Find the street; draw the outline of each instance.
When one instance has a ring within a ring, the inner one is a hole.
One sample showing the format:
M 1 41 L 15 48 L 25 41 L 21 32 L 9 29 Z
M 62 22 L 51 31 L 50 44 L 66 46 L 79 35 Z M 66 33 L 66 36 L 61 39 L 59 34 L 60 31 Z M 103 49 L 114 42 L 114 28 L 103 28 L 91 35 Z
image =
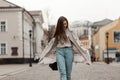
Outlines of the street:
M 91 65 L 88 65 L 79 63 L 75 64 L 77 63 L 73 63 L 72 78 L 72 80 L 120 80 L 120 63 L 115 63 L 107 64 L 103 62 L 96 62 Z M 6 77 L 0 79 L 1 80 L 60 80 L 59 77 L 59 72 L 57 71 L 52 71 L 48 66 L 48 65 L 41 64 L 38 64 L 34 65 L 34 66 L 30 68 L 29 66 L 28 69 L 25 70 L 15 74 L 9 75 Z

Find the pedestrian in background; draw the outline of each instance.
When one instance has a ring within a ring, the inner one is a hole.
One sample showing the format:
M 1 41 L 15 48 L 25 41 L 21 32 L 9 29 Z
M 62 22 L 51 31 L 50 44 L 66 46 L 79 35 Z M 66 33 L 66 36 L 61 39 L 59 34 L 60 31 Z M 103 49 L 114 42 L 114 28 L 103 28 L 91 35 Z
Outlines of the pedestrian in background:
M 57 65 L 60 73 L 60 80 L 71 80 L 72 65 L 74 57 L 74 53 L 77 54 L 76 52 L 84 58 L 84 62 L 88 63 L 86 64 L 91 64 L 90 57 L 90 55 L 86 53 L 88 53 L 88 50 L 82 47 L 80 47 L 80 40 L 73 34 L 74 33 L 70 31 L 68 27 L 69 26 L 68 21 L 64 16 L 60 16 L 62 17 L 59 17 L 55 30 L 54 34 L 52 39 L 45 48 L 40 56 L 40 61 L 43 60 L 44 57 L 49 57 L 51 55 L 56 56 Z M 76 51 L 77 49 L 77 51 L 74 52 L 74 47 Z M 88 55 L 83 54 L 85 53 Z M 54 52 L 51 51 L 56 51 Z M 53 50 L 54 49 L 56 50 Z

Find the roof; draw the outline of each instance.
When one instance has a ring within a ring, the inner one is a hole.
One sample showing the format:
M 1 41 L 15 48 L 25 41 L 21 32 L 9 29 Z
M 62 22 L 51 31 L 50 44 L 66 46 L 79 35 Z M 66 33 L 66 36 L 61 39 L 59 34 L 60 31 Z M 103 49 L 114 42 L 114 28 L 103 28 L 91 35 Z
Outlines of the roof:
M 22 8 L 21 7 L 8 1 L 6 0 L 0 0 L 0 7 L 3 8 L 13 8 L 11 7 L 16 8 L 14 7 L 18 8 Z
M 82 40 L 88 40 L 88 35 L 82 35 L 82 37 L 81 35 L 79 39 Z
M 32 15 L 25 9 L 17 5 L 10 2 L 6 0 L 0 0 L 0 9 L 19 9 L 17 8 L 21 9 L 27 13 L 33 20 L 34 23 L 35 21 Z
M 92 28 L 93 27 L 103 26 L 108 24 L 114 21 L 111 20 L 106 18 L 107 19 L 104 19 L 100 21 L 95 22 L 92 24 Z

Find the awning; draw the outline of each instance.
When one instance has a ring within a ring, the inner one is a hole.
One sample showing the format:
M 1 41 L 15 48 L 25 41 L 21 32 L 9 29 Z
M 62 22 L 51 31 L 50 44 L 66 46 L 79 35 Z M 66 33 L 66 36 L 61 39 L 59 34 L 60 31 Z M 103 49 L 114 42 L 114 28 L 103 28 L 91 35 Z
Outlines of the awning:
M 118 52 L 119 50 L 117 48 L 113 47 L 109 48 L 108 47 L 108 52 Z M 104 52 L 107 52 L 107 49 L 105 49 Z

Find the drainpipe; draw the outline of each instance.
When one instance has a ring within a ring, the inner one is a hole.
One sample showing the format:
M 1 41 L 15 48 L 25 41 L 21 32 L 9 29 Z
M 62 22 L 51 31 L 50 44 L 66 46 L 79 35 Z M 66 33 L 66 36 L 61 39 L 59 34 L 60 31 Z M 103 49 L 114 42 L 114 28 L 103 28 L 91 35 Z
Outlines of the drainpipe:
M 23 56 L 23 64 L 25 60 L 24 47 L 24 12 L 25 10 L 23 8 L 22 13 L 22 44 Z
M 33 57 L 35 57 L 36 49 L 35 35 L 34 32 L 36 25 L 35 21 L 33 21 L 33 28 L 32 26 L 33 34 Z

